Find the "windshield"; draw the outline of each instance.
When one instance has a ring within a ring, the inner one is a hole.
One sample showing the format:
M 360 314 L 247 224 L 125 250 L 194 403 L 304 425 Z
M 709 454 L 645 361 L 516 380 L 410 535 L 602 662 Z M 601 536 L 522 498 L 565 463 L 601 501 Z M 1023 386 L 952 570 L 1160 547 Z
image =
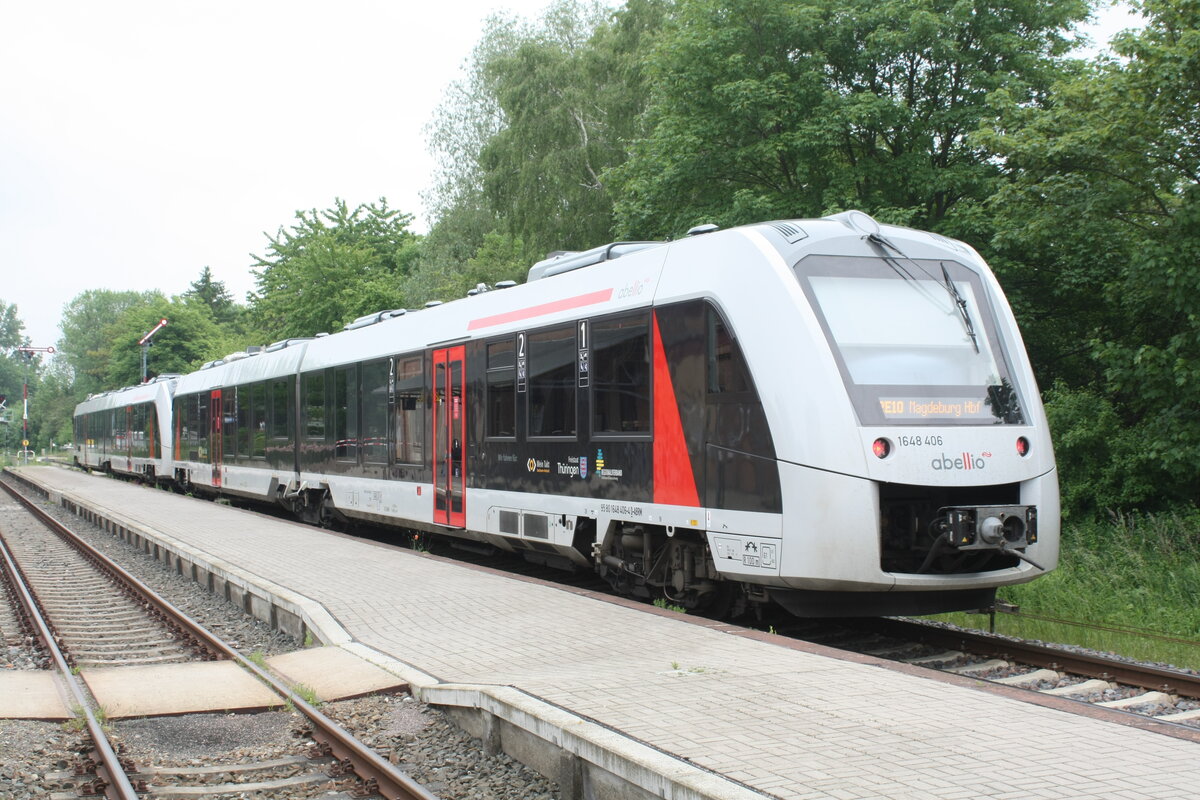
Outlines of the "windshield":
M 814 256 L 801 260 L 796 269 L 824 329 L 863 424 L 991 424 L 1024 422 L 1020 407 L 987 304 L 980 302 L 983 289 L 978 274 L 954 261 Z

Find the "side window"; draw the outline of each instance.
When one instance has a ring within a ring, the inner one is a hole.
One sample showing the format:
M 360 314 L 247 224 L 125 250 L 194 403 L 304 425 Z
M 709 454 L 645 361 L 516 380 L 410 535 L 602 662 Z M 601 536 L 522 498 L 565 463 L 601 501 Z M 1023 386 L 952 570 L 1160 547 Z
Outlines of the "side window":
M 121 407 L 111 411 L 114 448 L 120 451 L 125 451 L 128 445 L 126 428 L 127 418 L 127 411 L 125 407 Z
M 288 380 L 274 380 L 270 384 L 271 422 L 271 438 L 285 440 L 289 438 L 288 393 Z
M 333 403 L 335 439 L 335 459 L 356 462 L 358 457 L 358 369 L 356 365 L 334 369 Z
M 210 401 L 211 397 L 209 391 L 201 391 L 197 396 L 197 425 L 195 432 L 198 443 L 196 460 L 202 463 L 209 463 L 209 450 L 212 427 L 210 413 Z
M 592 404 L 593 410 L 592 429 L 594 434 L 645 434 L 651 431 L 651 368 L 649 320 L 646 314 L 591 322 L 590 378 L 593 389 Z
M 510 336 L 508 339 L 487 343 L 487 437 L 492 438 L 507 438 L 516 436 L 515 422 L 516 418 L 515 350 L 514 339 Z
M 409 464 L 420 464 L 424 462 L 423 433 L 425 379 L 422 356 L 397 359 L 395 382 L 395 431 L 396 463 Z
M 245 454 L 244 447 L 244 438 L 239 435 L 239 424 L 238 393 L 237 388 L 232 386 L 224 389 L 222 395 L 222 416 L 223 456 L 225 460 L 231 460 L 236 456 Z
M 575 330 L 573 326 L 532 333 L 528 337 L 529 361 L 529 385 L 528 394 L 529 436 L 574 436 L 576 432 L 576 359 Z
M 256 458 L 265 458 L 265 442 L 267 431 L 268 418 L 266 402 L 268 384 L 259 382 L 254 384 L 250 387 L 251 409 L 248 415 L 248 430 L 250 445 L 250 456 Z
M 303 425 L 304 437 L 310 440 L 325 440 L 325 374 L 322 370 L 302 375 L 301 401 L 303 408 Z
M 364 364 L 362 368 L 362 435 L 361 446 L 364 462 L 386 464 L 388 460 L 388 427 L 389 381 L 391 370 L 391 361 L 384 360 Z
M 238 452 L 240 456 L 248 457 L 252 455 L 253 439 L 253 431 L 252 422 L 254 413 L 253 402 L 253 388 L 249 385 L 242 385 L 237 388 L 237 407 L 236 422 L 238 446 Z
M 739 349 L 724 321 L 714 307 L 708 307 L 707 312 L 707 371 L 708 393 L 713 394 L 729 394 L 747 392 L 750 386 L 746 372 L 746 368 Z

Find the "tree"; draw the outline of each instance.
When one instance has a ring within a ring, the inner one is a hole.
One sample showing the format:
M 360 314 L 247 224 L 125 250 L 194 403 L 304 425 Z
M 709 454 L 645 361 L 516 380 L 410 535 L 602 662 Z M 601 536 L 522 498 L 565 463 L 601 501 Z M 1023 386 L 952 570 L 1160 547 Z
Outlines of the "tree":
M 168 299 L 160 295 L 143 304 L 129 309 L 105 328 L 105 336 L 112 344 L 107 361 L 104 386 L 110 389 L 138 384 L 142 378 L 141 365 L 142 349 L 136 343 L 164 317 L 170 322 L 155 334 L 147 355 L 148 377 L 171 373 L 181 374 L 192 371 L 207 361 L 213 360 L 230 352 L 220 331 L 206 307 L 176 299 Z
M 60 356 L 67 362 L 73 372 L 75 389 L 80 397 L 116 386 L 108 385 L 108 362 L 113 350 L 112 342 L 106 337 L 106 328 L 128 310 L 151 302 L 162 295 L 157 292 L 116 291 L 98 289 L 84 291 L 71 300 L 64 309 L 61 325 L 62 335 L 57 345 Z
M 1194 502 L 1200 468 L 1189 455 L 1200 432 L 1200 409 L 1193 398 L 1200 392 L 1200 137 L 1200 5 L 1194 0 L 1148 0 L 1137 5 L 1148 20 L 1145 29 L 1118 37 L 1114 46 L 1121 60 L 1105 59 L 1058 85 L 1047 108 L 1031 109 L 1012 97 L 996 96 L 1001 116 L 980 138 L 1002 156 L 1013 181 L 991 202 L 1009 251 L 1025 248 L 1037 255 L 1042 271 L 1043 302 L 1051 308 L 1047 340 L 1058 335 L 1061 349 L 1078 349 L 1076 359 L 1089 367 L 1059 400 L 1068 409 L 1080 394 L 1102 398 L 1122 425 L 1125 441 L 1136 441 L 1137 461 L 1124 460 L 1123 480 L 1102 502 L 1114 506 L 1151 508 L 1172 502 Z M 1064 414 L 1057 435 L 1080 441 L 1104 441 L 1078 435 L 1092 423 L 1083 414 Z M 1104 459 L 1120 454 L 1094 448 L 1079 458 Z M 1070 322 L 1077 310 L 1086 327 Z
M 429 301 L 462 298 L 483 283 L 487 288 L 502 280 L 523 281 L 529 265 L 524 255 L 525 248 L 520 240 L 494 230 L 485 235 L 482 243 L 473 256 L 469 257 L 460 268 L 449 270 L 439 269 L 436 265 L 423 263 L 406 284 L 405 292 L 417 307 Z
M 18 315 L 17 306 L 8 304 L 0 300 L 0 394 L 5 396 L 5 410 L 0 412 L 0 442 L 10 446 L 16 437 L 20 437 L 23 389 L 26 373 L 26 365 L 23 357 L 15 352 L 15 348 L 27 342 L 22 333 L 24 326 Z
M 365 313 L 406 305 L 402 282 L 412 271 L 419 252 L 419 238 L 408 229 L 413 216 L 390 209 L 383 198 L 377 204 L 361 205 L 352 210 L 339 199 L 331 209 L 296 212 L 297 223 L 289 230 L 280 229 L 275 237 L 269 236 L 268 256 L 253 256 L 257 290 L 250 295 L 250 312 L 256 324 L 274 339 L 339 331 L 344 324 Z
M 187 301 L 195 301 L 206 305 L 210 310 L 213 318 L 219 325 L 234 325 L 239 321 L 240 309 L 235 303 L 222 281 L 213 281 L 210 267 L 204 266 L 200 276 L 182 295 L 183 299 Z
M 762 219 L 816 216 L 847 207 L 860 207 L 889 220 L 936 229 L 959 204 L 983 201 L 995 188 L 998 166 L 967 138 L 990 112 L 985 102 L 989 93 L 1004 88 L 1025 103 L 1039 103 L 1059 70 L 1058 57 L 1069 49 L 1069 25 L 1087 16 L 1087 0 L 1005 3 L 952 0 L 816 0 L 783 3 L 771 0 L 695 0 L 681 4 L 673 26 L 660 40 L 650 67 L 652 94 L 647 114 L 648 136 L 611 176 L 623 186 L 616 210 L 621 234 L 638 238 L 673 236 L 702 221 L 731 225 Z
M 76 396 L 69 368 L 61 358 L 55 358 L 49 362 L 40 379 L 37 394 L 31 399 L 30 416 L 30 425 L 33 432 L 32 447 L 36 450 L 51 450 L 53 446 L 68 444 L 73 441 L 73 422 L 74 408 L 83 397 Z
M 430 236 L 428 255 L 445 273 L 459 269 L 492 232 L 523 243 L 527 264 L 552 250 L 589 248 L 611 239 L 613 194 L 603 175 L 625 160 L 629 143 L 639 135 L 645 96 L 643 65 L 652 40 L 671 6 L 664 0 L 633 0 L 614 13 L 598 2 L 558 0 L 536 24 L 500 17 L 489 20 L 489 32 L 476 48 L 466 78 L 454 85 L 431 126 L 431 140 L 440 165 L 439 183 L 430 198 L 438 220 Z M 459 248 L 456 260 L 442 258 L 452 246 Z M 443 235 L 442 227 L 452 227 L 455 236 Z

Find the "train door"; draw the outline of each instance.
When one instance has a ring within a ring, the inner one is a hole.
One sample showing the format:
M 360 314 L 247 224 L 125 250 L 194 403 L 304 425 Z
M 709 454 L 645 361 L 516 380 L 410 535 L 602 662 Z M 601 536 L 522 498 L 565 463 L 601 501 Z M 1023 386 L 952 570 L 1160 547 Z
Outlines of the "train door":
M 219 488 L 222 484 L 221 479 L 221 472 L 223 460 L 223 415 L 222 392 L 219 388 L 211 391 L 209 408 L 210 412 L 209 450 L 212 467 L 212 485 Z
M 459 346 L 433 351 L 432 365 L 433 369 L 433 427 L 434 523 L 455 527 L 465 527 L 465 444 L 466 417 L 464 361 L 466 347 Z

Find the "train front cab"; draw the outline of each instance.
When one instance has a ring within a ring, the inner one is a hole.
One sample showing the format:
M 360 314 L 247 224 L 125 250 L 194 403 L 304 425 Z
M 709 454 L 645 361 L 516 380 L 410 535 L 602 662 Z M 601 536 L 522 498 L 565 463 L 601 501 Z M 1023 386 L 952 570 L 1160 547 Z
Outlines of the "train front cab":
M 978 257 L 965 246 L 910 231 L 902 246 L 858 236 L 841 248 L 826 242 L 821 252 L 800 257 L 792 267 L 837 370 L 828 388 L 849 398 L 849 411 L 838 448 L 857 454 L 836 469 L 819 470 L 793 463 L 784 478 L 785 494 L 806 510 L 801 525 L 792 515 L 786 545 L 791 552 L 784 572 L 794 589 L 773 592 L 777 601 L 802 615 L 919 614 L 990 606 L 997 586 L 1030 580 L 1056 565 L 1059 516 L 1056 473 L 1044 414 L 1016 326 L 997 285 Z M 808 554 L 816 556 L 816 564 L 802 564 Z

